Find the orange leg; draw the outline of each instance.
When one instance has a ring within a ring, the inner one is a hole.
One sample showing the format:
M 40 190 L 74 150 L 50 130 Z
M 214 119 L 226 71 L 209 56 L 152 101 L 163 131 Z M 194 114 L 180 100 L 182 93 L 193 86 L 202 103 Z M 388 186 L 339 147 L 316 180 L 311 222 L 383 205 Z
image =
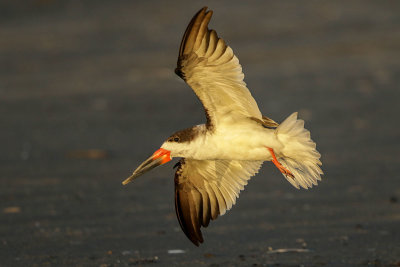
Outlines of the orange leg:
M 273 159 L 272 160 L 272 161 L 279 170 L 282 173 L 286 176 L 288 176 L 294 179 L 295 178 L 293 174 L 280 163 L 278 161 L 276 157 L 273 149 L 268 147 L 267 148 L 270 152 Z

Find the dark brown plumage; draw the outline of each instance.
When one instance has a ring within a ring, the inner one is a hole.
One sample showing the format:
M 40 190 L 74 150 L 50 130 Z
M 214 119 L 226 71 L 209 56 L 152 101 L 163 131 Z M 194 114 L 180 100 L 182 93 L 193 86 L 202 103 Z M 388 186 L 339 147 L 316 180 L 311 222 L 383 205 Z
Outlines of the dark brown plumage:
M 181 142 L 179 143 L 185 142 L 189 142 L 196 138 L 200 133 L 201 135 L 200 129 L 199 131 L 198 127 L 195 126 L 193 127 L 178 131 L 171 135 L 167 140 L 167 141 L 174 142 Z
M 211 218 L 216 219 L 219 213 L 218 204 L 215 205 L 216 200 L 213 206 L 208 195 L 205 191 L 201 193 L 202 189 L 197 189 L 195 185 L 191 184 L 183 171 L 186 166 L 185 159 L 180 159 L 178 167 L 175 176 L 175 206 L 176 214 L 182 230 L 191 241 L 191 242 L 197 246 L 201 243 L 203 243 L 203 238 L 200 230 L 200 226 L 207 227 Z M 215 211 L 211 212 L 212 208 Z
M 198 49 L 205 34 L 211 32 L 208 28 L 208 24 L 210 20 L 213 13 L 211 10 L 206 13 L 207 7 L 204 7 L 196 13 L 190 22 L 186 29 L 182 39 L 179 51 L 177 66 L 175 72 L 181 77 L 185 80 L 184 73 L 182 67 L 183 62 L 190 54 L 192 52 Z
M 206 13 L 207 7 L 204 7 L 196 13 L 190 22 L 186 29 L 184 34 L 180 45 L 177 66 L 174 72 L 185 81 L 187 81 L 186 78 L 184 67 L 189 57 L 195 57 L 194 51 L 198 49 L 205 35 L 208 43 L 210 34 L 214 34 L 213 35 L 217 41 L 218 39 L 217 34 L 213 31 L 208 29 L 208 24 L 210 20 L 213 13 L 211 10 Z M 209 112 L 207 107 L 203 105 L 207 121 L 206 125 L 207 129 L 212 130 L 213 126 Z M 195 92 L 201 102 L 202 102 L 199 96 Z

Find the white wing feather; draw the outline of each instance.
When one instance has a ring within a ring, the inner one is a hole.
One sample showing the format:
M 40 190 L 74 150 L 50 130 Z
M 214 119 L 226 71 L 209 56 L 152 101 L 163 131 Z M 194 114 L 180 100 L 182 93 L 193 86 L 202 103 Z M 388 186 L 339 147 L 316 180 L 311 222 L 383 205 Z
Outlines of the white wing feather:
M 263 118 L 256 102 L 247 88 L 243 80 L 244 76 L 241 65 L 230 47 L 225 44 L 224 40 L 219 38 L 214 30 L 209 30 L 208 25 L 213 11 L 206 12 L 206 8 L 202 8 L 194 17 L 186 30 L 181 44 L 176 73 L 184 79 L 191 87 L 199 98 L 205 108 L 208 120 L 208 125 L 216 126 L 223 120 L 230 116 L 253 117 L 259 119 Z
M 182 159 L 176 172 L 175 181 L 175 200 L 177 216 L 183 231 L 194 244 L 198 245 L 198 243 L 203 241 L 200 229 L 201 226 L 206 227 L 211 219 L 216 219 L 219 215 L 223 215 L 235 204 L 241 190 L 243 190 L 249 179 L 258 172 L 263 162 L 259 161 L 216 160 L 202 160 Z

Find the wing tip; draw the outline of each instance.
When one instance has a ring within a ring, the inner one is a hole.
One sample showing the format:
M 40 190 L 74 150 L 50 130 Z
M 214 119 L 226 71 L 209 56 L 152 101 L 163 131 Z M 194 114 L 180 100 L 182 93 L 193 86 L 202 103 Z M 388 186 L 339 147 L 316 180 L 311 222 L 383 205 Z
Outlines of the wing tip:
M 202 223 L 199 216 L 202 211 L 201 206 L 198 211 L 195 206 L 193 195 L 185 190 L 186 189 L 179 184 L 179 178 L 182 174 L 181 169 L 185 163 L 184 159 L 182 159 L 179 164 L 175 176 L 175 209 L 176 213 L 180 226 L 182 230 L 186 236 L 194 245 L 199 246 L 204 241 L 201 230 Z
M 199 218 L 191 218 L 192 214 L 190 210 L 190 201 L 187 195 L 181 195 L 187 193 L 176 190 L 175 198 L 175 204 L 176 214 L 180 225 L 182 230 L 186 236 L 194 245 L 199 246 L 204 241 L 201 230 L 201 223 L 197 219 Z M 187 210 L 189 207 L 189 211 Z
M 213 13 L 212 9 L 207 11 L 208 8 L 209 7 L 205 6 L 197 12 L 190 21 L 184 33 L 179 50 L 178 63 L 179 63 L 180 58 L 185 54 L 192 49 L 201 26 L 202 26 L 203 22 L 206 22 L 204 26 L 206 29 Z
M 182 78 L 184 80 L 185 80 L 185 76 L 183 70 L 182 72 L 182 68 L 178 66 L 178 67 L 175 68 L 175 74 Z

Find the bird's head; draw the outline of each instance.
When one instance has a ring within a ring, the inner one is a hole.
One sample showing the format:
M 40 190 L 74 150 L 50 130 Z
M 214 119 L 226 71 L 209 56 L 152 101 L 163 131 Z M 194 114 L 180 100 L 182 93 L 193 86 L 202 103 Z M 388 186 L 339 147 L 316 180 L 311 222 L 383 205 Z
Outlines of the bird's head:
M 175 133 L 166 139 L 166 140 L 158 150 L 157 150 L 136 169 L 131 176 L 126 179 L 122 182 L 124 186 L 125 185 L 146 172 L 156 167 L 166 163 L 170 161 L 174 157 L 185 157 L 186 154 L 190 147 L 188 143 L 195 139 L 198 135 L 199 131 L 199 126 L 195 126 Z

